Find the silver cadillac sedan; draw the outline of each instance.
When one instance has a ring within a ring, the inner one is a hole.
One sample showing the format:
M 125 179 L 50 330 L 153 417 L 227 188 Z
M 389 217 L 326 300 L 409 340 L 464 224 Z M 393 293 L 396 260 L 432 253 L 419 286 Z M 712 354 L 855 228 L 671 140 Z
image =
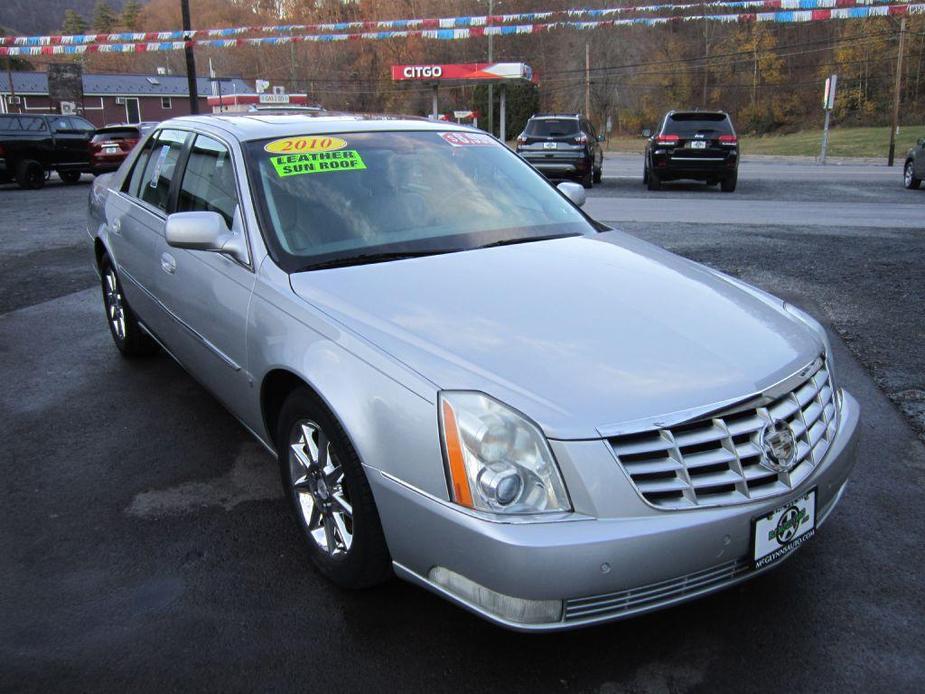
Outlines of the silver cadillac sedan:
M 90 195 L 88 224 L 109 330 L 122 356 L 136 358 L 163 348 L 208 388 L 278 460 L 283 485 L 315 568 L 340 586 L 372 587 L 395 573 L 505 627 L 529 631 L 567 629 L 663 608 L 747 580 L 780 563 L 813 536 L 841 498 L 855 455 L 859 404 L 838 386 L 826 331 L 808 314 L 754 287 L 597 223 L 579 210 L 585 195 L 574 183 L 555 187 L 497 140 L 473 129 L 412 118 L 324 115 L 253 114 L 180 118 L 160 124 L 114 174 L 96 179 Z

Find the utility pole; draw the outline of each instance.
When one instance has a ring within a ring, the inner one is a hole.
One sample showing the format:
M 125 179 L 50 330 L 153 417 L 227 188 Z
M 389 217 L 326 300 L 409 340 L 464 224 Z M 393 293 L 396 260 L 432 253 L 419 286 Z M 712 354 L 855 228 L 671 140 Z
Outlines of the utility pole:
M 6 55 L 6 61 L 7 73 L 9 86 L 8 105 L 12 105 L 15 100 L 16 95 L 11 68 L 12 60 L 12 56 Z M 17 112 L 21 113 L 22 111 L 21 107 L 17 105 Z M 9 107 L 3 110 L 10 113 Z
M 821 149 L 819 160 L 820 164 L 825 165 L 826 161 L 829 138 L 830 117 L 831 113 L 834 108 L 837 85 L 837 74 L 832 74 L 826 80 L 825 85 L 823 102 L 824 114 L 824 124 Z
M 199 105 L 195 61 L 192 44 L 192 40 L 185 36 L 185 53 L 189 98 L 190 114 L 199 114 Z M 191 30 L 189 0 L 180 0 L 181 4 L 182 23 L 184 32 Z
M 709 69 L 709 56 L 710 52 L 709 29 L 710 22 L 707 19 L 702 21 L 704 32 L 704 57 L 703 68 L 704 72 L 703 77 L 701 108 L 706 109 L 708 97 Z M 705 0 L 701 0 L 701 14 L 706 16 L 706 9 Z
M 586 48 L 585 81 L 585 117 L 590 119 L 590 58 L 589 43 L 587 41 L 585 48 Z
M 493 85 L 489 80 L 488 89 L 488 132 L 493 135 L 494 133 Z M 493 34 L 489 32 L 488 39 L 488 62 L 492 64 L 493 58 Z M 493 14 L 493 0 L 489 0 L 489 8 L 488 12 L 489 18 L 485 25 L 491 28 L 491 17 Z
M 894 98 L 892 113 L 888 160 L 888 166 L 894 166 L 895 150 L 895 138 L 899 123 L 899 114 L 901 94 L 901 86 L 902 68 L 904 48 L 904 38 L 906 23 L 906 17 L 902 16 L 900 26 L 895 83 Z

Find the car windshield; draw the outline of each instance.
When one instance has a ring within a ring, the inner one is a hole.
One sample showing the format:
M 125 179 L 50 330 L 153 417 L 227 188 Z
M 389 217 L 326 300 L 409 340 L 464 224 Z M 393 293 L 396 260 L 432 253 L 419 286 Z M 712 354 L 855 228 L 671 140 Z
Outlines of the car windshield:
M 485 134 L 473 132 L 348 132 L 337 135 L 308 135 L 250 142 L 246 146 L 249 171 L 257 189 L 256 206 L 266 237 L 279 264 L 289 272 L 472 249 L 478 247 L 592 233 L 598 230 L 562 194 L 503 145 Z
M 533 119 L 528 122 L 525 132 L 526 135 L 533 137 L 565 137 L 574 135 L 579 132 L 578 121 L 574 118 L 561 118 L 559 119 L 547 118 L 541 119 Z
M 662 134 L 672 134 L 684 138 L 689 138 L 699 133 L 720 135 L 725 134 L 733 134 L 731 123 L 725 114 L 693 113 L 677 113 L 670 115 L 666 120 Z

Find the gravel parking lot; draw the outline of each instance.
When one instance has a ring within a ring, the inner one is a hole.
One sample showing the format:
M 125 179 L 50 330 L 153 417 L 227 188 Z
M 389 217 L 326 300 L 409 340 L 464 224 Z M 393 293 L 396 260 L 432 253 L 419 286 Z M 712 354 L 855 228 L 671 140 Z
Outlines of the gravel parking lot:
M 921 691 L 925 685 L 925 562 L 923 492 L 925 488 L 925 330 L 925 191 L 903 191 L 899 171 L 870 166 L 828 167 L 757 161 L 745 163 L 735 195 L 684 183 L 650 194 L 641 185 L 641 157 L 609 157 L 603 185 L 592 191 L 587 210 L 635 235 L 741 277 L 812 311 L 833 330 L 837 377 L 863 405 L 859 466 L 839 508 L 815 538 L 777 570 L 737 588 L 672 610 L 569 634 L 527 636 L 501 631 L 418 589 L 396 581 L 374 590 L 351 594 L 335 588 L 312 570 L 283 500 L 274 463 L 208 393 L 164 355 L 134 363 L 119 359 L 106 330 L 82 222 L 88 186 L 51 183 L 39 192 L 0 186 L 0 431 L 3 445 L 0 505 L 0 691 L 166 689 L 360 689 L 560 691 Z M 830 216 L 853 211 L 864 226 L 832 225 Z M 816 217 L 792 217 L 797 202 L 814 206 Z M 748 202 L 772 203 L 746 219 Z M 731 222 L 710 223 L 704 204 Z

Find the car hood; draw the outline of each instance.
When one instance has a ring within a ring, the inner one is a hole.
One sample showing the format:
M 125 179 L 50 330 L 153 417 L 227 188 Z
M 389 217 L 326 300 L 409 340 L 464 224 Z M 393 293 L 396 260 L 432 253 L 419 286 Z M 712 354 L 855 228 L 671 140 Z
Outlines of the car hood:
M 581 439 L 616 433 L 624 424 L 702 408 L 752 395 L 798 371 L 822 352 L 821 339 L 785 311 L 781 302 L 743 288 L 707 268 L 617 231 L 607 233 L 294 274 L 290 280 L 297 295 L 441 388 L 483 391 L 532 417 L 550 438 Z

